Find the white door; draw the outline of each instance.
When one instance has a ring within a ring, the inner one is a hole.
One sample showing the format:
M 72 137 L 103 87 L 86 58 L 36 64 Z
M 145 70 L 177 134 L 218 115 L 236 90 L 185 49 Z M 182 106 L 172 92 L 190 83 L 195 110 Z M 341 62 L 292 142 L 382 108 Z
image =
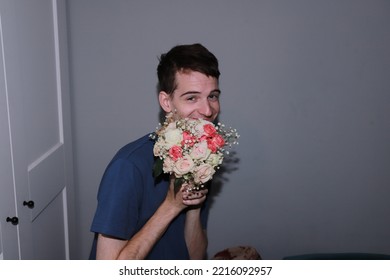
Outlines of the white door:
M 1 54 L 0 59 L 0 160 L 0 211 L 1 215 L 0 226 L 0 259 L 4 259 L 4 250 L 6 253 L 7 257 L 14 259 L 18 258 L 18 248 L 17 229 L 12 223 L 6 222 L 6 218 L 13 218 L 16 214 L 15 195 L 14 190 L 13 179 L 11 149 L 9 127 L 9 121 L 7 103 L 7 94 L 6 87 L 3 64 L 3 57 Z M 0 52 L 3 53 L 2 46 L 2 38 L 1 25 L 0 27 Z
M 71 182 L 71 163 L 69 135 L 69 98 L 66 54 L 65 5 L 64 1 L 48 0 L 0 0 L 1 27 L 5 84 L 1 89 L 5 88 L 9 113 L 9 134 L 13 172 L 13 191 L 15 195 L 16 212 L 8 214 L 8 222 L 0 224 L 8 229 L 13 226 L 18 235 L 18 258 L 23 259 L 69 259 L 69 250 L 67 197 L 70 192 Z M 3 258 L 16 258 L 14 253 L 8 255 L 8 250 L 3 249 Z M 9 238 L 9 232 L 2 229 L 2 240 Z M 18 224 L 13 223 L 12 217 L 18 217 Z M 12 210 L 12 199 L 9 207 Z M 2 185 L 1 188 L 9 188 Z

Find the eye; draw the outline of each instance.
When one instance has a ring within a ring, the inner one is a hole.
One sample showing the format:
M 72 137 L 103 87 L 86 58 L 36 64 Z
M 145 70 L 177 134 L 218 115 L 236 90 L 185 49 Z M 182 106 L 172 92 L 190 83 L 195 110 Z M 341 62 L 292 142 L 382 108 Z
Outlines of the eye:
M 213 100 L 214 101 L 219 100 L 219 93 L 213 93 L 209 95 L 209 99 Z
M 190 95 L 188 96 L 187 96 L 186 100 L 189 101 L 196 101 L 197 97 L 194 95 Z

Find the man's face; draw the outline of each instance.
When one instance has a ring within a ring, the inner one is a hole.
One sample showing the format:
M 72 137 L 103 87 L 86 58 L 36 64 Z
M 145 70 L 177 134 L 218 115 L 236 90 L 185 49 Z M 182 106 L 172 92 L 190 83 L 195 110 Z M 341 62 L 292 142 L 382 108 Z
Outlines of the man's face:
M 170 112 L 175 111 L 181 118 L 199 118 L 214 122 L 218 115 L 220 110 L 219 98 L 220 92 L 218 85 L 218 81 L 215 77 L 207 76 L 199 72 L 189 71 L 181 72 L 176 73 L 176 79 L 177 87 L 175 91 L 170 95 L 164 92 L 160 92 L 159 97 L 160 104 L 165 112 Z

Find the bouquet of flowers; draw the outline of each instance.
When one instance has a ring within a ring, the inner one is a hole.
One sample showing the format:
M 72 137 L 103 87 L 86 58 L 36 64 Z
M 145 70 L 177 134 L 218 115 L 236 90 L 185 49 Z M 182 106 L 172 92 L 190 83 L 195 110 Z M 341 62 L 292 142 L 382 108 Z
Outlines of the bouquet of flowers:
M 154 177 L 157 177 L 163 173 L 175 174 L 175 191 L 177 192 L 179 187 L 186 182 L 189 186 L 188 190 L 198 190 L 203 187 L 206 182 L 210 180 L 223 161 L 224 155 L 229 153 L 229 149 L 234 144 L 238 144 L 238 140 L 239 136 L 236 130 L 231 128 L 227 129 L 223 124 L 219 123 L 215 125 L 211 122 L 201 119 L 193 119 L 189 118 L 179 119 L 175 119 L 173 114 L 168 114 L 164 123 L 151 137 L 156 140 L 153 150 L 156 159 L 153 170 Z

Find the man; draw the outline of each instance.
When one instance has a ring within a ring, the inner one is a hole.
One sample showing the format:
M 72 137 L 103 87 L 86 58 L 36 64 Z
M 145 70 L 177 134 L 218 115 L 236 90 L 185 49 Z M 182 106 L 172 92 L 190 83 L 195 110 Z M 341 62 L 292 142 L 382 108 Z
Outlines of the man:
M 91 229 L 95 236 L 90 258 L 103 259 L 201 259 L 205 258 L 207 246 L 206 224 L 208 215 L 206 197 L 209 190 L 205 189 L 195 192 L 186 192 L 184 184 L 178 193 L 174 192 L 174 179 L 168 175 L 161 179 L 153 178 L 152 171 L 154 159 L 153 152 L 154 141 L 147 135 L 122 148 L 111 161 L 106 170 L 99 188 L 98 199 L 98 205 Z M 174 112 L 180 117 L 201 118 L 213 122 L 218 116 L 220 109 L 219 98 L 220 92 L 218 82 L 220 74 L 216 57 L 200 44 L 175 46 L 168 53 L 161 55 L 157 70 L 159 82 L 159 93 L 158 97 L 161 108 L 165 113 Z

